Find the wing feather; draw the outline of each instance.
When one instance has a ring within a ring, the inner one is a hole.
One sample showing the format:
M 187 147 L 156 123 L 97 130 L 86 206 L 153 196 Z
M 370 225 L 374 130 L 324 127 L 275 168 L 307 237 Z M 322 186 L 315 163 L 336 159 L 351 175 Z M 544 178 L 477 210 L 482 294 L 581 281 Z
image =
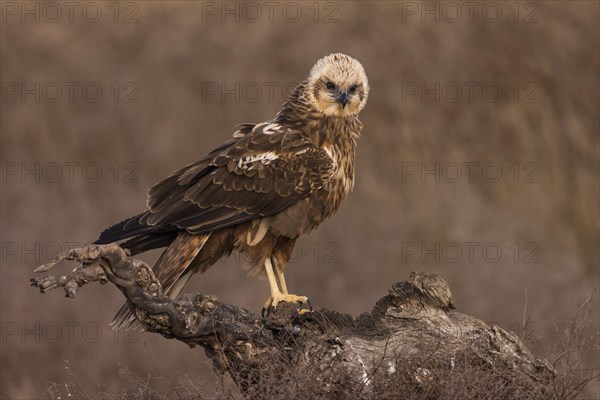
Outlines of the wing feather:
M 252 220 L 263 216 L 275 214 L 294 204 L 322 187 L 333 174 L 334 165 L 327 153 L 312 144 L 302 132 L 273 123 L 264 123 L 253 126 L 247 124 L 230 140 L 197 162 L 179 170 L 150 189 L 148 202 L 149 210 L 136 219 L 136 224 L 146 224 L 159 229 L 174 228 L 184 229 L 191 233 L 205 233 Z

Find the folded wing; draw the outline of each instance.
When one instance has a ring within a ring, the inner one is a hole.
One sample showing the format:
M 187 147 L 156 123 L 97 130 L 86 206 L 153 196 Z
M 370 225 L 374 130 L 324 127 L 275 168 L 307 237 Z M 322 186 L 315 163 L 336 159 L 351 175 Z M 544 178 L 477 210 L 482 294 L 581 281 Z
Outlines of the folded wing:
M 192 234 L 202 234 L 218 229 L 229 227 L 264 216 L 273 215 L 291 206 L 322 187 L 333 174 L 334 165 L 327 153 L 312 144 L 298 131 L 273 123 L 264 123 L 256 125 L 246 125 L 230 140 L 197 162 L 180 169 L 150 189 L 148 201 L 149 210 L 109 228 L 100 235 L 99 243 L 112 242 L 143 234 L 159 234 L 168 235 L 174 232 L 184 230 Z

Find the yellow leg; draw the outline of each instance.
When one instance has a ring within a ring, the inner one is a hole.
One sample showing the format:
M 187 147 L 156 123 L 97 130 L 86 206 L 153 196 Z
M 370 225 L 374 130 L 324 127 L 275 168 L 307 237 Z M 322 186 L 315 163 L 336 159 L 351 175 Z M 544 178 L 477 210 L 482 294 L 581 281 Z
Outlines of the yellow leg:
M 272 299 L 281 294 L 275 276 L 270 258 L 268 258 L 265 262 L 265 269 L 266 273 L 269 283 L 270 288 L 271 296 Z
M 270 307 L 276 307 L 280 302 L 301 303 L 308 303 L 308 298 L 304 296 L 299 296 L 287 293 L 287 288 L 284 279 L 283 274 L 278 272 L 278 276 L 280 279 L 280 283 L 284 292 L 282 293 L 279 289 L 270 257 L 265 262 L 265 269 L 269 283 L 271 295 L 263 307 L 263 311 L 268 309 Z
M 280 289 L 283 294 L 288 294 L 288 291 L 283 271 L 277 270 L 277 276 L 279 284 Z

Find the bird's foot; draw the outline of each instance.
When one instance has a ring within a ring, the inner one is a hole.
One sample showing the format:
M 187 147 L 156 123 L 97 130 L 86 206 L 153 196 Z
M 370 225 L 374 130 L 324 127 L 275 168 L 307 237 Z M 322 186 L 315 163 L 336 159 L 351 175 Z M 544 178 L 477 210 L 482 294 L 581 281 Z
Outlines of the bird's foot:
M 279 293 L 277 295 L 270 297 L 265 303 L 262 310 L 262 315 L 265 317 L 269 310 L 276 308 L 278 304 L 283 302 L 288 303 L 292 303 L 307 304 L 312 311 L 312 307 L 309 300 L 306 296 L 301 296 L 290 294 Z M 303 309 L 299 311 L 301 313 L 309 311 Z

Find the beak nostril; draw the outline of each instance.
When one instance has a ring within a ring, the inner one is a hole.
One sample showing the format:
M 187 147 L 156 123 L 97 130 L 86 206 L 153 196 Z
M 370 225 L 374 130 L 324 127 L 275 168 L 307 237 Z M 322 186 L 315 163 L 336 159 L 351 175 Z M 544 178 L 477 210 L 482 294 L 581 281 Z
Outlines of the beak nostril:
M 348 97 L 347 92 L 343 91 L 338 95 L 337 100 L 341 105 L 342 103 L 342 106 L 344 109 L 348 102 Z

